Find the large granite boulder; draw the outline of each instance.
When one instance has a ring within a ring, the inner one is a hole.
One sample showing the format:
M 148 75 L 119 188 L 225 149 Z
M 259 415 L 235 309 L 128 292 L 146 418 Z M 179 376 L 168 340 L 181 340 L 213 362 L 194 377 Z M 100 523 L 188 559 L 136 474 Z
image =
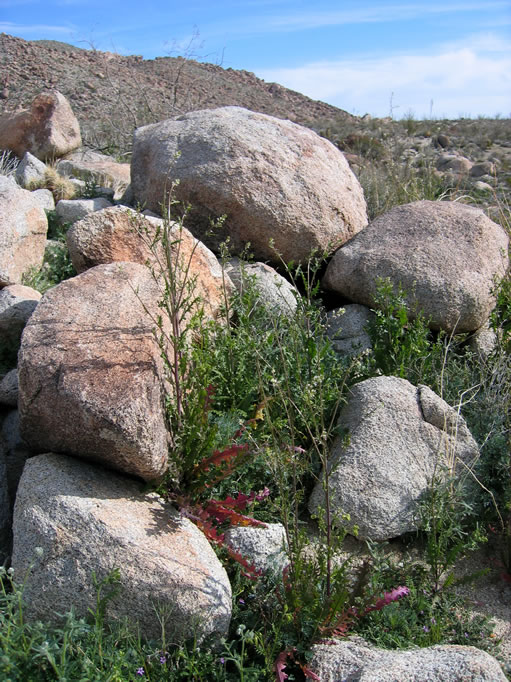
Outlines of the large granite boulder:
M 47 291 L 25 329 L 18 358 L 19 402 L 22 436 L 35 452 L 51 451 L 68 453 L 100 462 L 117 469 L 149 480 L 157 478 L 166 471 L 168 438 L 163 405 L 164 375 L 160 349 L 153 333 L 154 324 L 150 314 L 157 315 L 159 292 L 147 267 L 134 263 L 116 263 L 98 266 Z
M 96 265 L 119 261 L 130 261 L 144 264 L 150 263 L 154 274 L 160 281 L 161 269 L 166 268 L 167 260 L 161 242 L 154 249 L 150 248 L 157 230 L 163 230 L 163 219 L 144 216 L 127 207 L 117 206 L 95 212 L 75 223 L 67 233 L 67 242 L 71 259 L 78 273 Z M 195 279 L 195 288 L 194 295 L 200 297 L 206 315 L 211 318 L 216 318 L 225 302 L 225 296 L 230 296 L 235 289 L 228 275 L 222 273 L 222 268 L 213 253 L 202 243 L 196 240 L 186 228 L 174 224 L 170 226 L 171 251 L 172 255 L 171 260 L 177 280 L 184 284 L 186 277 L 190 283 Z
M 307 666 L 324 682 L 338 682 L 350 680 L 364 682 L 504 682 L 506 678 L 497 660 L 486 652 L 470 646 L 448 645 L 440 645 L 410 650 L 387 650 L 368 645 L 359 638 L 353 641 L 313 645 L 313 657 Z
M 148 209 L 160 213 L 162 204 L 167 200 L 173 179 L 180 180 L 175 189 L 176 198 L 192 205 L 189 227 L 195 235 L 213 249 L 228 236 L 234 253 L 239 254 L 249 241 L 254 256 L 262 260 L 279 261 L 269 240 L 286 261 L 304 261 L 313 249 L 331 252 L 367 225 L 366 208 L 362 190 L 343 155 L 335 146 L 308 129 L 288 121 L 230 106 L 212 110 L 190 112 L 176 118 L 140 128 L 135 131 L 131 168 L 132 186 L 135 200 Z M 210 217 L 227 216 L 223 228 L 211 234 Z
M 20 284 L 24 273 L 33 268 L 40 268 L 43 261 L 48 226 L 46 214 L 39 201 L 28 191 L 20 188 L 13 179 L 5 176 L 0 176 L 0 287 L 12 284 Z
M 417 306 L 431 321 L 431 328 L 454 332 L 474 331 L 484 324 L 495 304 L 492 292 L 496 281 L 503 277 L 509 265 L 508 252 L 509 239 L 504 229 L 489 219 L 481 210 L 455 202 L 418 201 L 410 204 L 395 207 L 375 220 L 334 255 L 324 276 L 323 285 L 355 302 L 374 307 L 378 278 L 389 278 L 396 287 L 400 285 L 405 290 L 412 313 Z
M 26 464 L 18 490 L 14 512 L 12 565 L 16 579 L 24 580 L 25 618 L 59 623 L 59 616 L 73 607 L 78 617 L 85 617 L 96 605 L 96 589 L 93 584 L 92 575 L 101 581 L 115 569 L 120 570 L 120 594 L 107 605 L 108 618 L 128 618 L 130 623 L 138 624 L 143 638 L 160 639 L 162 632 L 161 617 L 169 641 L 175 642 L 194 636 L 199 640 L 208 634 L 226 635 L 229 626 L 231 611 L 231 587 L 226 573 L 205 537 L 193 524 L 155 494 L 143 492 L 143 485 L 97 467 L 62 455 L 46 454 L 31 458 Z
M 21 159 L 27 151 L 42 161 L 55 159 L 81 146 L 81 138 L 79 124 L 67 100 L 60 92 L 54 90 L 38 94 L 32 102 L 30 110 L 25 110 L 0 117 L 0 148 L 11 150 Z
M 329 471 L 330 510 L 337 518 L 344 513 L 350 514 L 350 522 L 341 521 L 350 528 L 358 526 L 358 538 L 381 541 L 392 538 L 417 529 L 416 513 L 419 500 L 429 489 L 433 476 L 442 474 L 442 468 L 446 467 L 456 475 L 467 471 L 476 461 L 479 450 L 462 417 L 444 401 L 426 386 L 415 387 L 404 379 L 384 376 L 365 380 L 355 385 L 338 421 L 338 428 L 348 431 L 348 443 L 342 435 L 334 441 L 328 465 Z M 316 513 L 319 507 L 324 507 L 324 491 L 321 479 L 315 486 L 309 502 L 310 511 Z

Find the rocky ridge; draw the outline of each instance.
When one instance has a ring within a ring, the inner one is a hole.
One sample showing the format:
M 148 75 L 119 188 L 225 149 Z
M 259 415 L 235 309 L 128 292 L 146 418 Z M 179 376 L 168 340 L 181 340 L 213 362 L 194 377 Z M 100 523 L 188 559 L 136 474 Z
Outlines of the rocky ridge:
M 117 129 L 122 145 L 129 146 L 131 134 L 136 127 L 165 119 L 182 112 L 228 105 L 242 106 L 255 111 L 293 120 L 303 124 L 315 119 L 354 119 L 350 114 L 325 103 L 316 101 L 274 83 L 266 83 L 252 73 L 182 58 L 164 57 L 148 60 L 136 55 L 126 56 L 90 49 L 82 49 L 56 41 L 28 41 L 2 33 L 0 37 L 0 69 L 3 91 L 0 101 L 0 113 L 7 113 L 28 105 L 41 89 L 58 89 L 68 99 L 80 123 L 84 140 L 94 146 L 104 147 Z

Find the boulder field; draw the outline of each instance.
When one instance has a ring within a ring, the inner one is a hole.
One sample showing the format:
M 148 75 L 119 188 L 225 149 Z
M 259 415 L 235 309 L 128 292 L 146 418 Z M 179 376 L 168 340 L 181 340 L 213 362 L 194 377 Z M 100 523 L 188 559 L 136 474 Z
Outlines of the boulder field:
M 333 294 L 328 326 L 335 349 L 346 356 L 372 352 L 365 326 L 377 304 L 375 293 L 380 277 L 405 290 L 411 315 L 422 309 L 432 329 L 454 333 L 483 329 L 495 304 L 494 287 L 509 269 L 507 234 L 479 209 L 449 201 L 421 201 L 395 207 L 368 224 L 364 194 L 342 151 L 307 128 L 235 106 L 192 112 L 135 131 L 130 186 L 119 199 L 57 202 L 56 220 L 74 222 L 67 234 L 67 246 L 77 275 L 47 290 L 43 296 L 21 285 L 23 274 L 42 265 L 46 245 L 48 197 L 19 187 L 13 179 L 0 177 L 0 343 L 18 353 L 17 366 L 1 378 L 0 501 L 0 541 L 4 556 L 11 554 L 15 574 L 26 575 L 27 619 L 51 619 L 73 604 L 81 616 L 94 607 L 95 593 L 89 580 L 93 571 L 100 580 L 119 566 L 123 597 L 112 601 L 113 617 L 131 616 L 147 637 L 158 637 L 162 613 L 173 640 L 227 634 L 232 610 L 231 586 L 223 567 L 200 530 L 155 493 L 146 493 L 144 482 L 157 482 L 168 470 L 171 441 L 164 402 L 171 394 L 159 343 L 153 332 L 159 316 L 166 263 L 185 264 L 205 308 L 205 319 L 220 319 L 225 299 L 252 277 L 261 298 L 280 315 L 294 316 L 298 291 L 268 264 L 290 261 L 305 263 L 314 249 L 331 257 L 322 285 Z M 332 512 L 349 514 L 362 539 L 387 540 L 416 529 L 416 505 L 437 470 L 446 467 L 459 476 L 481 455 L 461 415 L 425 386 L 415 386 L 398 377 L 377 377 L 356 383 L 339 419 L 338 429 L 350 432 L 349 443 L 341 436 L 333 443 L 328 464 Z M 315 647 L 311 667 L 324 679 L 455 680 L 452 670 L 463 671 L 464 680 L 504 680 L 496 660 L 469 647 L 438 647 L 393 655 L 360 642 Z M 65 174 L 128 184 L 128 168 L 76 149 L 80 142 L 60 93 L 40 95 L 29 111 L 0 121 L 0 145 L 23 157 L 27 152 L 41 160 L 68 155 L 60 167 Z M 262 568 L 270 556 L 279 567 L 285 566 L 282 526 L 265 529 L 236 529 L 230 541 Z M 148 247 L 168 222 L 169 197 L 190 206 L 187 228 L 173 222 L 166 251 Z M 236 256 L 249 245 L 258 262 L 244 269 L 236 258 L 221 266 L 217 247 L 227 238 Z M 323 490 L 318 484 L 309 501 L 310 513 L 316 513 Z M 44 169 L 27 157 L 25 165 L 44 175 Z M 30 177 L 23 171 L 17 178 L 23 184 Z M 473 164 L 462 172 L 478 174 Z M 209 230 L 221 218 L 217 233 Z M 172 338 L 165 320 L 162 329 Z

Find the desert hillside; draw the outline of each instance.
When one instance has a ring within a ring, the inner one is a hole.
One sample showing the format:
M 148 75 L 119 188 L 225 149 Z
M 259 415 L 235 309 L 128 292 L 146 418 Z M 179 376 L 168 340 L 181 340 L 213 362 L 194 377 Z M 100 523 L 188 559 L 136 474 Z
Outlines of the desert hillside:
M 122 56 L 112 53 L 80 48 L 56 41 L 28 41 L 1 33 L 0 38 L 0 69 L 3 91 L 0 103 L 0 113 L 12 111 L 19 107 L 28 105 L 35 95 L 44 88 L 56 88 L 68 98 L 79 120 L 85 141 L 94 146 L 104 147 L 114 141 L 121 147 L 130 139 L 133 128 L 191 110 L 238 104 L 249 109 L 306 124 L 323 118 L 333 124 L 338 120 L 355 118 L 346 112 L 324 103 L 316 101 L 274 83 L 266 83 L 250 72 L 223 68 L 216 65 L 178 58 L 168 57 L 146 60 L 139 56 Z

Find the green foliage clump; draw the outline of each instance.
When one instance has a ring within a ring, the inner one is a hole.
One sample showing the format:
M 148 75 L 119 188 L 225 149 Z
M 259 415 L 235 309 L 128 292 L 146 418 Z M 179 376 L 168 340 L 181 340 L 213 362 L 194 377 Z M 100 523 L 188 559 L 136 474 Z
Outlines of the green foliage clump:
M 412 383 L 430 383 L 434 376 L 438 375 L 444 356 L 444 347 L 442 335 L 434 340 L 429 330 L 428 323 L 421 310 L 411 308 L 408 295 L 399 285 L 396 290 L 389 278 L 378 280 L 376 293 L 374 299 L 374 316 L 367 326 L 373 348 L 372 359 L 379 371 L 386 375 L 392 375 L 407 379 Z
M 409 591 L 407 598 L 389 605 L 384 610 L 372 612 L 362 621 L 356 632 L 378 646 L 389 649 L 432 646 L 438 644 L 451 644 L 475 646 L 495 655 L 499 655 L 499 640 L 494 634 L 491 619 L 482 615 L 473 616 L 468 614 L 463 599 L 457 596 L 453 590 L 445 589 L 436 593 L 432 592 L 431 576 L 428 566 L 419 561 L 410 560 L 397 562 L 380 555 L 373 573 L 373 582 L 381 588 L 397 580 L 405 581 Z
M 70 278 L 77 274 L 72 264 L 66 242 L 66 233 L 70 226 L 69 224 L 60 224 L 57 218 L 55 211 L 47 212 L 48 222 L 48 242 L 46 246 L 43 262 L 40 269 L 32 268 L 23 275 L 23 284 L 31 287 L 43 293 L 60 282 Z

